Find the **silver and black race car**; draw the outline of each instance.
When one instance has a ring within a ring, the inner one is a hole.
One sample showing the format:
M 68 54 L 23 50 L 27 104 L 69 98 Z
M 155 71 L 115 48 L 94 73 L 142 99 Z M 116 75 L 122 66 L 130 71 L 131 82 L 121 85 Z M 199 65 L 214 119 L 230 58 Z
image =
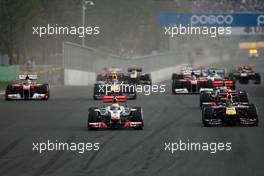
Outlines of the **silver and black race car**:
M 20 78 L 21 82 L 7 85 L 5 93 L 5 99 L 8 100 L 48 100 L 50 97 L 49 85 L 47 84 L 37 83 L 35 80 L 37 79 L 37 75 L 25 74 L 27 75 L 19 75 L 19 80 Z
M 117 128 L 117 129 L 124 128 L 129 128 L 142 130 L 143 128 L 143 111 L 141 107 L 133 107 L 131 108 L 127 106 L 126 101 L 126 97 L 124 96 L 105 96 L 103 99 L 104 102 L 104 106 L 99 108 L 98 107 L 90 108 L 89 111 L 88 117 L 87 126 L 89 130 L 96 129 Z

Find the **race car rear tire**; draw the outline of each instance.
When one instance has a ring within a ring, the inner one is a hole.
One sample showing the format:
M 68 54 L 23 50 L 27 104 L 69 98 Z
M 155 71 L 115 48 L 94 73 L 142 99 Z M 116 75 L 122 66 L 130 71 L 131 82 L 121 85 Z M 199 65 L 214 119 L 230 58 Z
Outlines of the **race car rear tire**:
M 236 79 L 234 75 L 232 74 L 234 73 L 230 73 L 228 76 L 228 80 L 229 79 L 234 81 Z
M 242 91 L 240 92 L 239 93 L 239 101 L 243 103 L 248 103 L 249 102 L 248 95 L 246 92 L 247 91 Z
M 99 118 L 98 114 L 99 113 L 93 110 L 96 108 L 89 108 L 88 118 L 87 125 L 88 130 L 92 130 L 95 128 L 91 128 L 89 124 L 90 123 L 98 122 L 98 116 Z
M 97 75 L 96 79 L 97 83 L 99 81 L 106 81 L 107 79 L 107 77 L 102 75 Z
M 239 78 L 239 83 L 242 84 L 249 84 L 249 78 Z
M 173 73 L 172 76 L 172 80 L 183 79 L 185 77 L 181 74 L 179 74 Z
M 176 94 L 175 89 L 181 89 L 182 87 L 182 86 L 181 82 L 177 79 L 176 79 L 172 81 L 172 93 L 175 94 Z
M 131 99 L 136 100 L 137 98 L 137 94 L 135 93 Z
M 38 92 L 39 93 L 43 94 L 47 94 L 48 95 L 47 98 L 44 99 L 47 100 L 50 98 L 50 93 L 49 89 L 50 91 L 49 86 L 48 84 L 43 84 L 40 88 Z
M 248 110 L 249 118 L 252 119 L 256 119 L 256 123 L 252 126 L 258 126 L 258 116 L 256 106 L 254 104 L 250 104 L 249 107 L 249 112 Z
M 151 76 L 150 74 L 146 74 L 141 76 L 140 77 L 140 81 L 147 81 L 150 83 L 146 85 L 152 85 L 152 81 Z
M 141 107 L 134 107 L 131 109 L 136 109 L 136 111 L 132 111 L 131 114 L 132 116 L 131 121 L 134 122 L 142 122 L 142 125 L 136 128 L 133 129 L 139 130 L 143 130 L 143 125 L 144 127 L 143 122 L 143 111 Z
M 7 85 L 5 93 L 5 100 L 9 101 L 12 99 L 8 98 L 8 95 L 13 93 L 12 85 L 10 84 L 8 85 Z
M 100 88 L 99 84 L 94 84 L 93 94 L 93 98 L 94 100 L 98 100 L 98 99 L 96 95 L 100 94 Z

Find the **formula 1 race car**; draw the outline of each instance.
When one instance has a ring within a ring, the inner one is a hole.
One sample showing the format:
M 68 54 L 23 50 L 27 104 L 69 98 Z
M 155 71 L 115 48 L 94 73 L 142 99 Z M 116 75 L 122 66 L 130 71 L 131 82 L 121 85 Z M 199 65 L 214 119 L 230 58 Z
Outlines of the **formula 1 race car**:
M 233 101 L 242 104 L 248 104 L 249 102 L 248 95 L 246 91 L 243 91 L 233 90 L 227 87 L 218 87 L 218 88 L 210 90 L 202 91 L 200 94 L 200 106 L 202 110 L 204 107 L 211 106 L 226 102 L 227 99 L 226 98 L 228 94 L 231 94 L 232 96 Z
M 104 69 L 101 73 L 97 75 L 96 80 L 96 82 L 106 82 L 119 81 L 128 82 L 129 78 L 128 75 L 126 75 L 123 71 L 122 73 L 122 69 L 118 68 L 104 68 Z
M 203 75 L 205 76 L 208 81 L 208 88 L 213 88 L 222 87 L 224 86 L 229 88 L 233 90 L 235 90 L 236 86 L 235 81 L 233 78 L 226 75 L 226 70 L 221 68 L 210 68 L 208 69 L 203 71 Z M 201 91 L 203 91 L 202 89 Z
M 130 79 L 130 83 L 135 84 L 151 85 L 152 83 L 151 75 L 147 73 L 142 73 L 142 68 L 136 67 L 129 67 L 128 70 L 128 75 Z
M 172 76 L 172 93 L 175 94 L 182 94 L 195 93 L 199 93 L 201 88 L 205 88 L 208 87 L 208 82 L 206 78 L 201 76 L 201 70 L 194 69 L 190 67 L 183 67 L 185 68 L 181 68 L 181 73 L 179 74 L 173 73 Z
M 135 107 L 129 108 L 126 103 L 126 97 L 124 96 L 105 96 L 103 99 L 104 102 L 104 106 L 100 108 L 95 107 L 93 108 L 89 108 L 89 110 L 87 126 L 89 130 L 96 129 L 101 129 L 112 128 L 116 129 L 125 128 L 129 128 L 141 130 L 143 129 L 143 111 L 141 107 Z
M 47 84 L 43 84 L 35 82 L 36 78 L 37 80 L 37 75 L 19 75 L 19 79 L 22 80 L 23 80 L 23 82 L 17 83 L 15 83 L 7 85 L 5 93 L 5 99 L 8 100 L 47 100 L 50 98 L 49 85 Z
M 205 90 L 212 89 L 214 88 L 223 86 L 232 87 L 232 89 L 235 89 L 235 82 L 225 77 L 225 70 L 223 69 L 212 68 L 208 69 L 204 69 L 198 70 L 200 69 L 194 69 L 190 67 L 184 67 L 186 68 L 182 69 L 180 74 L 176 74 L 176 73 L 172 74 L 172 90 L 173 94 L 182 94 L 195 93 L 199 93 Z
M 219 105 L 210 106 L 203 108 L 202 113 L 202 121 L 205 127 L 206 126 L 210 126 L 227 125 L 237 125 L 235 124 L 246 125 L 257 126 L 258 124 L 258 116 L 256 107 L 252 104 L 246 104 L 234 103 L 232 100 L 231 95 L 227 95 L 228 99 L 225 103 L 217 104 Z
M 136 99 L 137 96 L 136 89 L 135 85 L 129 83 L 128 79 L 129 79 L 124 73 L 118 72 L 110 72 L 105 75 L 99 74 L 97 77 L 97 81 L 94 85 L 94 87 L 93 96 L 94 100 L 102 99 L 104 96 L 109 95 L 115 96 L 116 95 L 123 95 L 127 97 L 129 99 Z
M 256 73 L 254 72 L 252 67 L 250 66 L 241 66 L 236 70 L 231 73 L 230 72 L 230 77 L 234 78 L 236 81 L 237 79 L 240 84 L 247 84 L 251 81 L 255 84 L 260 84 L 261 82 L 261 77 L 259 73 Z
M 195 93 L 199 93 L 201 88 L 205 88 L 208 87 L 208 82 L 207 80 L 203 78 L 189 77 L 181 75 L 173 74 L 172 79 L 172 93 L 175 94 L 182 94 Z

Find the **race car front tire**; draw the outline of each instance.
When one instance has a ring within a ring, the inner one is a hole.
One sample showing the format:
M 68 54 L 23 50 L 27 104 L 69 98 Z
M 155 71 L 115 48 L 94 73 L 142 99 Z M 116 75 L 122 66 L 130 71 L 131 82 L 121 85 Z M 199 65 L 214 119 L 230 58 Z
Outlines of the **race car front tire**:
M 243 103 L 248 103 L 249 102 L 248 95 L 246 92 L 247 91 L 240 91 L 239 94 L 239 101 Z
M 183 79 L 185 77 L 181 74 L 179 74 L 173 73 L 172 76 L 172 80 Z
M 258 116 L 256 106 L 254 104 L 250 104 L 249 107 L 248 113 L 249 117 L 249 119 L 256 119 L 256 123 L 252 126 L 258 126 Z
M 48 95 L 47 98 L 44 99 L 47 100 L 50 98 L 50 92 L 49 85 L 47 84 L 43 84 L 40 88 L 38 92 L 39 93 L 43 94 L 47 94 Z
M 8 98 L 8 95 L 13 93 L 12 85 L 10 84 L 8 85 L 7 85 L 5 93 L 5 100 L 9 101 L 12 99 Z
M 95 108 L 89 108 L 89 112 L 88 117 L 87 126 L 88 130 L 92 130 L 95 128 L 90 128 L 92 127 L 88 124 L 98 122 L 98 117 L 99 119 L 98 112 L 94 111 Z
M 131 116 L 132 115 L 131 121 L 134 122 L 142 122 L 142 125 L 138 127 L 134 128 L 138 130 L 143 130 L 143 111 L 141 107 L 134 107 L 131 109 L 136 109 L 136 111 L 132 111 L 131 114 L 132 112 Z
M 261 77 L 259 73 L 256 73 L 255 76 L 255 84 L 261 84 Z
M 250 79 L 248 77 L 242 78 L 244 77 L 240 77 L 238 81 L 240 84 L 249 84 Z

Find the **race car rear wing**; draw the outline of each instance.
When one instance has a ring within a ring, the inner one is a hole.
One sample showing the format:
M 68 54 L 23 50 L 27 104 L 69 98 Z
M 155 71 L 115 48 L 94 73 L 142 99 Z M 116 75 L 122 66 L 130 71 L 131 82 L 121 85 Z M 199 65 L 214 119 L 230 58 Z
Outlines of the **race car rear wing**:
M 129 69 L 128 67 L 128 72 L 134 72 L 132 71 L 142 72 L 143 69 L 142 68 L 138 68 L 134 67 L 132 68 L 131 66 Z
M 109 103 L 114 102 L 115 98 L 117 102 L 126 102 L 127 100 L 126 96 L 104 96 L 103 99 L 104 103 Z
M 120 68 L 109 68 L 106 70 L 110 73 L 117 73 L 122 72 L 122 69 Z
M 38 76 L 37 75 L 29 74 L 21 74 L 20 76 L 19 74 L 19 79 L 22 80 L 27 80 L 25 79 L 33 80 L 37 80 L 38 78 Z
M 220 86 L 233 87 L 234 86 L 234 82 L 230 80 L 221 80 L 217 81 L 214 81 L 213 83 L 213 87 L 222 87 Z
M 194 69 L 192 70 L 182 70 L 182 74 L 185 75 L 191 75 L 193 72 L 196 76 L 200 76 L 201 74 L 201 70 L 198 70 Z

